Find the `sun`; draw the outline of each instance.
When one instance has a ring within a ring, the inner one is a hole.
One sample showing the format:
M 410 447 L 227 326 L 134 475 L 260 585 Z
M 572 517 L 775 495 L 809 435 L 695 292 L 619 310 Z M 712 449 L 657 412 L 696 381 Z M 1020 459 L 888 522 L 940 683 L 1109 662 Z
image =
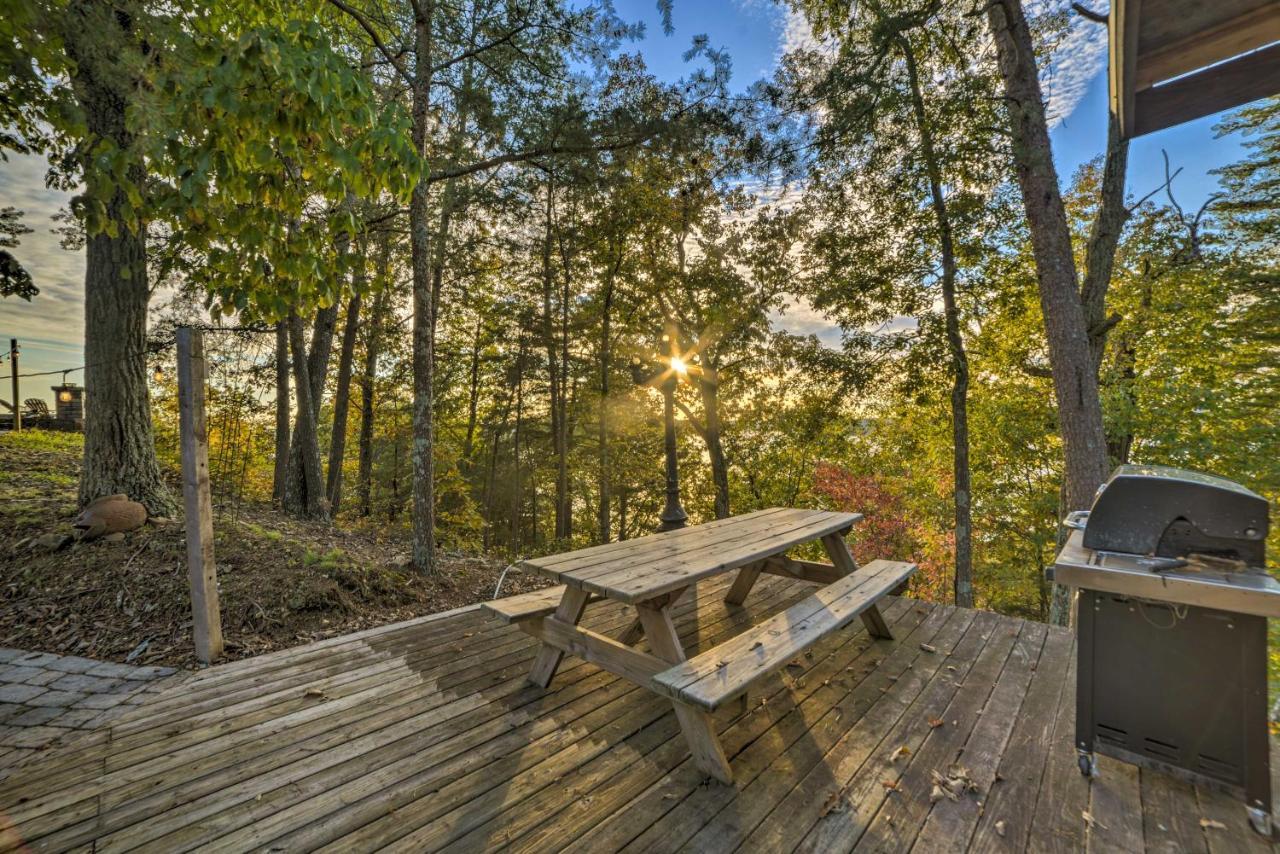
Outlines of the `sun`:
M 680 356 L 671 356 L 670 365 L 673 370 L 679 374 L 683 375 L 687 374 L 688 367 L 685 361 Z

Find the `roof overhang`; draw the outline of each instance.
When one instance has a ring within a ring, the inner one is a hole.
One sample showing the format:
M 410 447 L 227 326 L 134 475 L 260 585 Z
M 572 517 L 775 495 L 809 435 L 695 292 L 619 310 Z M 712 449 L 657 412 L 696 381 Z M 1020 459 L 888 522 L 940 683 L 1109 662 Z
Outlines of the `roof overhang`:
M 1109 23 L 1111 108 L 1119 118 L 1122 137 L 1131 138 L 1228 109 L 1280 92 L 1280 0 L 1112 0 Z

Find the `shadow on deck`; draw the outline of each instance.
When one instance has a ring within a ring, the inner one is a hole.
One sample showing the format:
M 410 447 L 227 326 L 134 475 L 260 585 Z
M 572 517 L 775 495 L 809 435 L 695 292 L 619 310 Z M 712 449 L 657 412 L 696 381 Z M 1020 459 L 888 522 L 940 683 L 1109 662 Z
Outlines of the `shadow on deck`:
M 1074 659 L 1071 633 L 1018 619 L 892 598 L 884 612 L 898 640 L 873 642 L 858 624 L 831 637 L 715 718 L 737 780 L 733 788 L 703 781 L 692 765 L 669 703 L 576 659 L 568 658 L 547 693 L 523 684 L 535 646 L 531 638 L 471 608 L 213 668 L 169 690 L 107 727 L 14 770 L 0 785 L 0 847 L 182 850 L 203 845 L 221 850 L 423 850 L 730 851 L 1172 850 L 1226 852 L 1271 850 L 1249 827 L 1241 804 L 1223 795 L 1100 757 L 1101 777 L 1089 782 L 1078 773 L 1072 744 Z M 746 609 L 723 605 L 724 582 L 705 583 L 676 610 L 686 648 L 713 642 L 805 595 L 805 586 L 772 577 L 760 581 Z M 583 624 L 609 634 L 630 622 L 618 606 L 592 607 Z M 936 774 L 961 774 L 973 786 L 955 800 L 932 797 Z

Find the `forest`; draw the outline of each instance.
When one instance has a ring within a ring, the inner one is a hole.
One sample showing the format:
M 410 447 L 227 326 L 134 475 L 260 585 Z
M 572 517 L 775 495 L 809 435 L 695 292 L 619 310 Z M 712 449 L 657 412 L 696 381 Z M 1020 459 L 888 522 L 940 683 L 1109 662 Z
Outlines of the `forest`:
M 403 537 L 413 572 L 439 573 L 442 552 L 527 557 L 652 533 L 670 508 L 663 424 L 674 423 L 680 506 L 693 523 L 778 505 L 863 512 L 851 544 L 859 562 L 885 556 L 919 563 L 912 595 L 1044 620 L 1066 618 L 1046 579 L 1067 510 L 1084 509 L 1115 464 L 1144 461 L 1215 472 L 1280 502 L 1280 97 L 1223 117 L 1217 132 L 1243 135 L 1243 157 L 1217 174 L 1222 189 L 1201 206 L 1180 204 L 1177 163 L 1166 159 L 1163 184 L 1126 191 L 1128 146 L 1113 126 L 1102 156 L 1066 176 L 1055 171 L 1040 80 L 1056 44 L 1090 10 L 1018 1 L 788 0 L 815 35 L 745 91 L 729 86 L 732 58 L 710 35 L 692 37 L 679 81 L 656 76 L 634 45 L 643 32 L 608 4 L 547 0 L 325 0 L 164 4 L 134 0 L 10 0 L 0 21 L 0 150 L 46 157 L 51 185 L 76 192 L 60 228 L 66 248 L 86 254 L 85 384 L 90 393 L 79 501 L 124 491 L 159 516 L 175 515 L 179 427 L 172 337 L 178 325 L 203 326 L 209 361 L 210 462 L 216 502 L 276 506 L 298 518 Z M 0 252 L 4 300 L 40 300 L 41 275 Z M 9 206 L 1 246 L 14 247 L 30 226 Z M 791 317 L 821 317 L 839 338 L 799 332 Z M 668 25 L 679 1 L 657 3 Z

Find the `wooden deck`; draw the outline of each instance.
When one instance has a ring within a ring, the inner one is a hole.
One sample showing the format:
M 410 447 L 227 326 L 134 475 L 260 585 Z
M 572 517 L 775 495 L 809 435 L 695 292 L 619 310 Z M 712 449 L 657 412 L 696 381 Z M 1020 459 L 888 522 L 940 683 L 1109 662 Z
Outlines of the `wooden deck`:
M 367 850 L 386 847 L 402 850 L 761 851 L 1265 851 L 1271 847 L 1248 829 L 1242 805 L 1224 796 L 1102 758 L 1100 779 L 1089 782 L 1078 773 L 1072 743 L 1073 640 L 1067 631 L 991 614 L 891 598 L 884 612 L 898 640 L 872 641 L 860 624 L 841 631 L 713 717 L 737 777 L 734 787 L 705 783 L 693 768 L 669 702 L 570 657 L 546 693 L 524 685 L 536 642 L 475 609 L 338 638 L 205 671 L 97 732 L 13 771 L 0 791 L 0 849 L 25 843 L 35 850 Z M 778 577 L 761 578 L 746 609 L 721 603 L 729 578 L 704 583 L 678 607 L 677 626 L 687 647 L 704 647 L 791 603 L 811 589 Z M 935 776 L 962 766 L 974 789 L 956 799 L 930 800 Z M 621 631 L 631 618 L 614 604 L 590 607 L 584 625 L 605 633 Z

